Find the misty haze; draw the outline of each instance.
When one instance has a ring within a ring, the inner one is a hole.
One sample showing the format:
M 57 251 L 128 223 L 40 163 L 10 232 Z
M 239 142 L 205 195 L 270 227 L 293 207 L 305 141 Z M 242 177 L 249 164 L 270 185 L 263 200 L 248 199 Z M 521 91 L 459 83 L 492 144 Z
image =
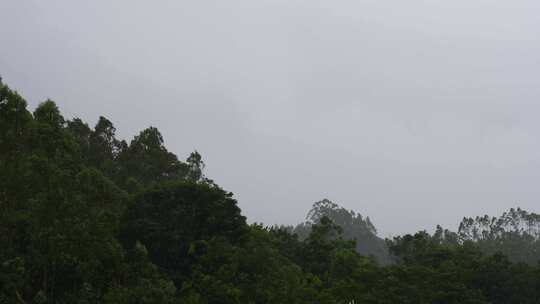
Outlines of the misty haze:
M 540 188 L 536 183 L 540 177 L 540 102 L 540 2 L 528 0 L 380 1 L 235 0 L 227 1 L 32 1 L 2 0 L 0 8 L 0 303 L 479 303 L 540 303 Z

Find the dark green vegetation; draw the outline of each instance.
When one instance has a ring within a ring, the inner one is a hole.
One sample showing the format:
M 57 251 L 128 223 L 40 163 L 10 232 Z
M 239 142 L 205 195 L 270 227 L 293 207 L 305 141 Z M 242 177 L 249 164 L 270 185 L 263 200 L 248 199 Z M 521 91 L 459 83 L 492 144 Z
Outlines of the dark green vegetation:
M 0 83 L 0 303 L 392 303 L 540 303 L 539 236 L 540 216 L 514 209 L 497 219 L 487 217 L 464 219 L 457 234 L 438 227 L 433 235 L 422 232 L 385 241 L 378 238 L 370 220 L 325 200 L 315 204 L 308 215 L 307 222 L 294 228 L 248 225 L 232 195 L 204 176 L 201 156 L 194 151 L 186 161 L 181 161 L 164 147 L 160 132 L 154 128 L 145 129 L 129 143 L 116 139 L 113 124 L 102 116 L 93 129 L 79 119 L 65 120 L 54 103 L 46 100 L 31 114 L 23 98 Z

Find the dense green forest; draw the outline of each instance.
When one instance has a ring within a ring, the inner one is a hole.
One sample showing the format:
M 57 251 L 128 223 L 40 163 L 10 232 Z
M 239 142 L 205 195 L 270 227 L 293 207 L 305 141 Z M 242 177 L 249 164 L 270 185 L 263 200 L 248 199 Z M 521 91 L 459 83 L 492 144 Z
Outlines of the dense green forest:
M 129 142 L 116 138 L 114 125 L 102 116 L 93 129 L 80 119 L 65 120 L 54 101 L 44 101 L 32 113 L 20 94 L 0 83 L 0 303 L 389 303 L 462 303 L 540 303 L 540 275 L 539 256 L 540 216 L 520 209 L 512 209 L 498 218 L 487 217 L 464 218 L 456 233 L 438 226 L 433 234 L 423 231 L 386 240 L 377 237 L 376 227 L 369 218 L 345 209 L 326 199 L 316 202 L 308 213 L 305 222 L 296 226 L 266 227 L 260 224 L 248 224 L 232 194 L 204 175 L 204 163 L 200 154 L 194 151 L 184 162 L 166 149 L 160 131 L 151 127 L 142 131 Z

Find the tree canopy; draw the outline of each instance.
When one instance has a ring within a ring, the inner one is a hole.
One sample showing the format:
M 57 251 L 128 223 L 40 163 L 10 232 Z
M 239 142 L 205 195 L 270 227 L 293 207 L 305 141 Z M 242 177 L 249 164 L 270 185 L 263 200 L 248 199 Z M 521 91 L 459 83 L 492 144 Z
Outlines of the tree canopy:
M 520 209 L 512 209 L 498 218 L 487 217 L 464 218 L 457 233 L 438 226 L 433 234 L 423 231 L 382 240 L 370 218 L 343 208 L 327 199 L 314 203 L 304 222 L 294 227 L 248 224 L 232 194 L 204 175 L 203 157 L 196 150 L 183 161 L 166 149 L 162 135 L 157 128 L 149 127 L 129 141 L 117 139 L 114 124 L 102 115 L 93 128 L 79 118 L 66 119 L 52 100 L 43 101 L 32 113 L 23 97 L 0 81 L 0 254 L 0 303 L 206 303 L 359 303 L 470 304 L 493 303 L 540 303 L 540 268 L 538 264 L 540 216 Z

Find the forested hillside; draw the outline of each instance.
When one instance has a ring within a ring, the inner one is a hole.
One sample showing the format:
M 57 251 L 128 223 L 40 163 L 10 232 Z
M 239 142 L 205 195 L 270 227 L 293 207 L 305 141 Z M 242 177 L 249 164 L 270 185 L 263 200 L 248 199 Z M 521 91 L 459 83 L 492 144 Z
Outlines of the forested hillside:
M 309 235 L 311 231 L 311 227 L 320 223 L 323 218 L 327 217 L 341 229 L 341 237 L 345 240 L 350 240 L 355 241 L 356 250 L 359 254 L 372 257 L 381 264 L 388 264 L 390 259 L 385 241 L 377 236 L 377 230 L 369 217 L 364 218 L 359 214 L 352 210 L 348 210 L 327 199 L 324 199 L 313 204 L 312 208 L 308 213 L 306 217 L 306 221 L 290 228 L 292 233 L 297 234 L 300 240 L 306 239 Z
M 0 83 L 0 303 L 305 303 L 457 303 L 540 303 L 540 273 L 538 247 L 539 215 L 513 209 L 498 219 L 486 217 L 464 219 L 457 233 L 438 228 L 433 235 L 423 232 L 381 241 L 371 220 L 326 200 L 314 204 L 306 222 L 294 228 L 265 226 L 247 223 L 232 194 L 204 175 L 204 163 L 200 154 L 194 151 L 184 162 L 166 149 L 160 131 L 151 127 L 143 130 L 129 142 L 116 138 L 114 124 L 102 116 L 93 128 L 80 119 L 65 119 L 53 101 L 45 101 L 32 111 L 18 93 Z

